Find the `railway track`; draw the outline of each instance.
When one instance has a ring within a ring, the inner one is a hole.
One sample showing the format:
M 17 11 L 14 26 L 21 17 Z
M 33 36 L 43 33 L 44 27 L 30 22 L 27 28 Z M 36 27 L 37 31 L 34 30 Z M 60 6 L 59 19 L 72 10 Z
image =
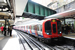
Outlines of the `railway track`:
M 38 41 L 34 38 L 30 36 L 29 35 L 24 33 L 25 32 L 17 31 L 18 33 L 19 38 L 20 36 L 21 49 L 24 50 L 75 50 L 73 46 L 64 45 L 62 46 L 55 45 L 55 46 L 48 45 Z
M 18 32 L 19 37 L 22 39 L 23 42 L 22 44 L 23 44 L 23 46 L 25 48 L 25 50 L 35 50 L 36 49 L 36 50 L 54 50 L 54 48 L 48 46 L 49 47 L 45 46 L 42 43 L 40 43 L 31 38 L 32 38 L 25 34 L 21 34 L 21 32 Z M 25 44 L 24 43 L 27 43 L 28 46 L 25 46 Z M 29 49 L 25 47 L 29 47 Z M 23 40 L 23 39 L 25 39 Z M 24 41 L 24 40 L 26 40 Z M 26 42 L 25 41 L 26 41 Z

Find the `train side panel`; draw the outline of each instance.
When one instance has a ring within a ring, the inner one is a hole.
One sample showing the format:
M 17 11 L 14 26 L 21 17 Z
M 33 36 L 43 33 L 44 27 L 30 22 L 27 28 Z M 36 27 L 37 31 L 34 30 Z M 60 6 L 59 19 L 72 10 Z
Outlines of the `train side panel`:
M 38 34 L 38 35 L 40 38 L 43 37 L 42 30 L 42 24 L 38 24 L 38 32 L 37 30 Z
M 32 29 L 31 30 L 33 35 L 35 35 L 34 25 L 32 25 Z

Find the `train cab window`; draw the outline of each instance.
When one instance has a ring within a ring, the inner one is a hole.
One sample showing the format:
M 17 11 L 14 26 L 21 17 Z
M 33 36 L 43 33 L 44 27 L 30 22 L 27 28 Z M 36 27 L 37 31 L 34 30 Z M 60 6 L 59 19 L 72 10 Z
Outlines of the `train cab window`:
M 48 20 L 45 24 L 45 32 L 49 35 L 51 35 L 51 22 L 49 21 Z
M 53 24 L 53 33 L 56 33 L 56 24 Z
M 61 32 L 61 23 L 62 22 L 58 21 L 57 22 L 58 34 L 62 33 Z

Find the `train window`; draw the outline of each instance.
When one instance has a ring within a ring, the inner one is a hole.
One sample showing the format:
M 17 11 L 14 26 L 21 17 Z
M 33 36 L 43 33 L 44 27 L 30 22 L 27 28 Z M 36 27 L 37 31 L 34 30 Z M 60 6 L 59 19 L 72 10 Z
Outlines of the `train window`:
M 45 32 L 49 35 L 51 35 L 51 22 L 49 21 L 48 20 L 45 24 Z
M 35 24 L 33 27 L 33 30 L 35 30 Z
M 30 25 L 29 28 L 30 29 L 31 29 Z
M 33 26 L 35 27 L 35 30 L 37 30 L 37 25 Z
M 29 27 L 31 26 L 28 26 L 28 29 L 31 29 Z
M 61 23 L 62 22 L 58 21 L 57 22 L 58 34 L 62 33 L 61 32 Z
M 35 30 L 35 24 L 33 27 L 33 30 Z
M 27 28 L 28 30 L 28 25 Z
M 36 26 L 36 31 L 37 29 L 37 24 Z
M 34 26 L 32 26 L 32 30 L 34 30 Z
M 27 30 L 27 25 L 26 28 Z
M 56 24 L 53 24 L 53 33 L 56 33 Z
M 40 25 L 41 30 L 42 32 L 42 25 Z
M 27 28 L 28 30 L 28 25 Z
M 29 25 L 28 28 L 29 30 Z
M 33 26 L 30 27 L 33 29 Z
M 37 25 L 37 29 L 39 32 L 39 25 Z
M 31 29 L 32 31 L 32 27 L 31 25 Z
M 28 28 L 29 30 L 29 25 Z

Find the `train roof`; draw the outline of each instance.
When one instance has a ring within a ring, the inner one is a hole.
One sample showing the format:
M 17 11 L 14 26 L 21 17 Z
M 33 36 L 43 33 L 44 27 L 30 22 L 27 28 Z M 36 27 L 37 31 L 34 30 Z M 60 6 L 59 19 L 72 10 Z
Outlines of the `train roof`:
M 44 24 L 42 23 L 52 19 L 56 19 L 54 18 L 52 18 L 50 19 L 39 20 L 30 20 L 26 22 L 25 22 L 22 24 L 17 26 L 22 26 L 33 25 L 37 25 L 41 24 L 39 25 Z

